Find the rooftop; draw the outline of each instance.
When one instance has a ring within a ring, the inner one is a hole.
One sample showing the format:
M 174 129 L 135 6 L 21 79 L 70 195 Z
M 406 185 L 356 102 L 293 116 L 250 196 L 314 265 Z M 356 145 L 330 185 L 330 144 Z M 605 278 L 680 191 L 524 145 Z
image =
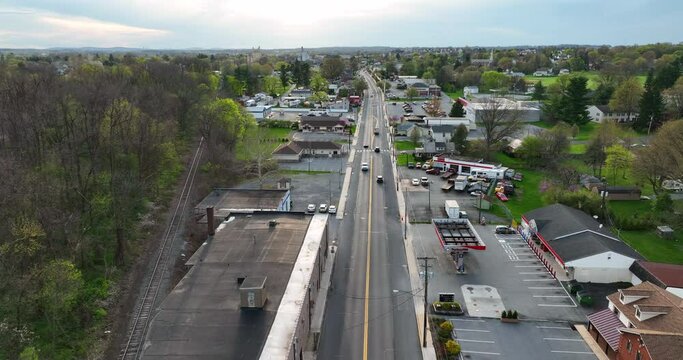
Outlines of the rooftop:
M 617 292 L 608 296 L 608 300 L 638 329 L 652 330 L 674 332 L 683 330 L 683 299 L 649 282 L 644 282 L 630 288 L 621 290 L 627 297 L 631 294 L 637 295 L 639 298 L 626 304 L 622 303 L 620 299 L 621 292 Z M 636 316 L 636 311 L 637 307 L 642 312 L 650 311 L 655 312 L 666 312 L 640 321 Z
M 683 333 L 673 333 L 647 330 L 633 329 L 620 329 L 620 331 L 639 335 L 646 347 L 651 359 L 672 359 L 679 358 L 681 353 L 683 352 Z
M 326 219 L 326 215 L 307 215 L 300 213 L 282 213 L 265 212 L 261 213 L 234 215 L 220 225 L 214 237 L 200 248 L 189 262 L 195 264 L 186 275 L 161 304 L 158 314 L 152 320 L 147 336 L 142 359 L 257 359 L 266 342 L 279 309 L 294 266 L 305 238 L 317 216 Z M 250 282 L 249 277 L 256 277 L 256 286 L 266 276 L 268 299 L 263 309 L 241 309 L 238 278 L 246 278 L 242 284 Z M 275 220 L 275 227 L 269 224 Z
M 195 213 L 205 213 L 207 207 L 215 207 L 215 215 L 219 217 L 226 216 L 229 212 L 237 210 L 277 210 L 289 191 L 286 189 L 244 189 L 222 188 L 216 188 L 195 207 Z
M 683 265 L 659 263 L 640 260 L 633 263 L 630 270 L 643 281 L 649 281 L 662 288 L 671 287 L 683 288 Z

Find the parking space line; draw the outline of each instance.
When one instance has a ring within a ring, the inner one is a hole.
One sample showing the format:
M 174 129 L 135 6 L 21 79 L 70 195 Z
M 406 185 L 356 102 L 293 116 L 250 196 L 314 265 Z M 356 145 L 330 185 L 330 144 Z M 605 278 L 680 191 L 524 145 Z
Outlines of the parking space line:
M 476 351 L 472 351 L 462 350 L 463 353 L 472 354 L 490 355 L 501 355 L 501 353 L 489 352 Z
M 550 326 L 537 326 L 537 328 L 542 329 L 553 329 L 568 330 L 572 330 L 572 329 L 568 327 Z
M 559 289 L 562 287 L 527 287 L 528 289 L 539 290 L 550 290 Z
M 537 306 L 546 307 L 576 307 L 576 305 L 557 304 L 537 304 Z
M 458 328 L 454 330 L 457 332 L 461 331 L 472 332 L 484 332 L 488 333 L 491 331 L 487 330 L 471 329 L 466 329 Z
M 569 298 L 569 296 L 563 295 L 533 295 L 534 298 Z
M 479 340 L 465 339 L 457 338 L 456 341 L 461 342 L 467 342 L 484 343 L 491 343 L 491 344 L 495 343 L 495 341 L 489 340 Z
M 539 265 L 515 265 L 515 267 L 520 268 L 542 268 L 545 266 Z
M 524 279 L 522 280 L 526 282 L 543 281 L 555 281 L 555 279 L 550 278 L 547 278 L 543 279 Z
M 551 350 L 552 353 L 558 353 L 577 354 L 581 354 L 592 355 L 596 355 L 592 352 L 573 351 L 554 350 Z
M 512 260 L 510 261 L 517 262 L 538 262 L 538 259 L 520 259 L 516 260 Z
M 585 341 L 583 339 L 565 338 L 543 338 L 544 340 L 551 341 L 570 341 L 581 342 Z

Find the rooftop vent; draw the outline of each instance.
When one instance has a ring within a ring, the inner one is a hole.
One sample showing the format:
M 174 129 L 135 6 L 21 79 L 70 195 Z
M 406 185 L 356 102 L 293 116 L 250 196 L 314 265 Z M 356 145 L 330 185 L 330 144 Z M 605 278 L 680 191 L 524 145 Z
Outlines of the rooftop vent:
M 241 308 L 246 309 L 262 309 L 266 303 L 267 299 L 266 282 L 268 277 L 264 276 L 249 276 L 240 284 L 240 300 Z

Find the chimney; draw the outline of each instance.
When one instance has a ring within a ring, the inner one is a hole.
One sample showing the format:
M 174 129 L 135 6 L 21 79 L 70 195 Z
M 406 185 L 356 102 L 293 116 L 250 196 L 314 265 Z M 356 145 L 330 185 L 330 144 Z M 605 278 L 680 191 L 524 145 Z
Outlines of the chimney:
M 212 207 L 206 207 L 207 215 L 208 236 L 212 236 L 215 234 L 214 217 L 214 208 Z

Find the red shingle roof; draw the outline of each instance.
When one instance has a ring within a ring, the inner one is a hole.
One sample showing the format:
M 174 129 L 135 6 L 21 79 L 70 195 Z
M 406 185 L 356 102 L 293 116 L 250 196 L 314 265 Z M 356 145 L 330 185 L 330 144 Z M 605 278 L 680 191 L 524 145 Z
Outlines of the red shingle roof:
M 606 341 L 612 349 L 616 351 L 619 345 L 620 334 L 618 329 L 623 328 L 624 324 L 618 319 L 617 315 L 607 308 L 595 313 L 588 315 L 587 317 L 590 322 Z
M 668 287 L 674 287 L 683 288 L 683 265 L 679 265 L 644 261 L 638 261 L 638 265 L 655 277 Z

